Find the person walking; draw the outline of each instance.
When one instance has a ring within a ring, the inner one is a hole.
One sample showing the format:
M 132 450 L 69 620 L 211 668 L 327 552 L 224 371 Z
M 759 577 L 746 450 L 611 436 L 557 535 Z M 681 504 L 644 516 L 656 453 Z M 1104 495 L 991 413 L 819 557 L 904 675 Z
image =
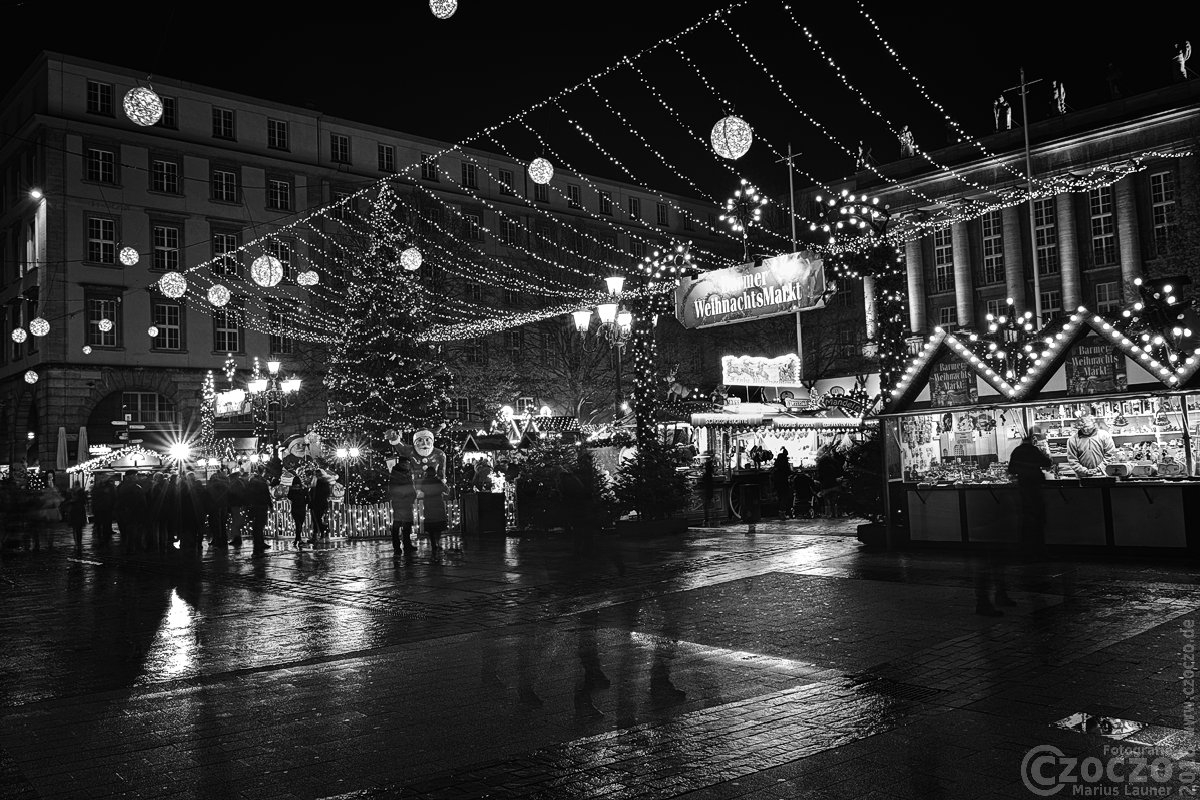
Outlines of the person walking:
M 127 553 L 135 552 L 141 548 L 141 533 L 148 508 L 145 492 L 137 480 L 137 473 L 125 473 L 116 492 L 116 506 L 115 511 L 121 538 L 122 550 Z
M 792 467 L 787 449 L 783 447 L 777 455 L 771 469 L 770 478 L 777 499 L 779 521 L 784 521 L 791 516 L 794 499 L 792 479 Z
M 260 471 L 256 470 L 246 482 L 246 503 L 245 507 L 251 530 L 253 547 L 252 552 L 258 555 L 270 548 L 265 541 L 265 528 L 273 500 L 271 494 L 270 486 Z
M 32 550 L 40 550 L 41 534 L 46 534 L 48 548 L 53 550 L 54 538 L 54 526 L 62 521 L 62 511 L 61 506 L 63 499 L 52 483 L 47 479 L 41 488 L 31 493 L 33 499 L 30 516 L 32 543 Z
M 290 507 L 290 512 L 293 523 L 296 549 L 302 549 L 303 545 L 302 535 L 309 509 L 309 488 L 298 476 L 293 476 L 292 482 L 288 489 L 287 496 Z
M 66 517 L 73 534 L 76 552 L 81 551 L 83 538 L 83 529 L 87 520 L 87 508 L 88 498 L 87 491 L 81 486 L 77 486 L 68 490 L 66 501 Z M 95 538 L 94 529 L 93 530 L 93 538 Z
M 447 486 L 438 476 L 435 467 L 429 466 L 418 485 L 418 496 L 422 497 L 424 502 L 423 515 L 423 524 L 425 533 L 430 543 L 431 550 L 436 553 L 441 550 L 441 536 L 447 528 L 448 519 L 445 498 Z
M 143 544 L 146 550 L 162 552 L 163 548 L 163 540 L 166 534 L 166 504 L 167 475 L 162 472 L 156 472 L 151 477 L 148 493 L 148 500 L 150 511 L 150 518 L 147 530 L 147 537 Z
M 228 532 L 229 489 L 226 469 L 223 467 L 209 479 L 206 489 L 206 502 L 208 511 L 209 533 L 209 544 L 211 548 L 223 548 L 229 545 Z
M 319 469 L 313 477 L 309 489 L 309 506 L 313 525 L 312 542 L 314 546 L 318 544 L 319 539 L 328 537 L 328 528 L 325 518 L 332 497 L 332 482 L 336 479 L 336 475 L 324 469 Z
M 1044 542 L 1045 504 L 1043 495 L 1045 480 L 1044 470 L 1051 470 L 1055 464 L 1049 455 L 1035 444 L 1032 435 L 1027 434 L 1010 455 L 1008 471 L 1016 480 L 1020 502 L 1020 521 L 1019 540 L 1023 551 L 1030 553 L 1040 550 Z
M 109 545 L 113 534 L 113 525 L 116 497 L 116 487 L 108 474 L 102 474 L 96 478 L 91 491 L 91 500 L 93 516 L 93 545 Z
M 230 545 L 238 549 L 242 544 L 242 536 L 243 530 L 246 526 L 247 516 L 246 512 L 248 491 L 246 478 L 239 468 L 233 472 L 229 479 L 228 486 L 228 525 Z
M 406 459 L 401 459 L 393 467 L 389 475 L 389 497 L 392 513 L 391 535 L 394 557 L 400 554 L 411 554 L 415 548 L 410 538 L 414 521 L 414 506 L 417 492 L 411 471 L 410 462 Z
M 831 446 L 818 457 L 816 466 L 819 489 L 818 495 L 822 502 L 826 515 L 831 518 L 837 517 L 843 470 L 839 457 L 835 449 Z
M 199 482 L 194 472 L 189 469 L 179 487 L 178 498 L 180 521 L 180 553 L 190 558 L 200 549 L 203 541 L 203 532 L 207 515 L 205 511 L 204 488 Z

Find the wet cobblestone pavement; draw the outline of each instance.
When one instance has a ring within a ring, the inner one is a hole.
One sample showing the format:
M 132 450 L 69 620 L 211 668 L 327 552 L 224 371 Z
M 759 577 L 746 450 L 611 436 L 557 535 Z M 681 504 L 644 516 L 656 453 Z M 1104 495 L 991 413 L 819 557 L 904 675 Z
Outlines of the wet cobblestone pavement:
M 447 551 L 395 561 L 387 543 L 359 541 L 297 551 L 280 542 L 261 558 L 244 550 L 207 551 L 193 562 L 85 545 L 32 552 L 5 550 L 0 583 L 0 798 L 669 798 L 1027 798 L 1053 787 L 1059 796 L 1189 797 L 1197 747 L 1193 700 L 1194 633 L 1200 609 L 1194 562 L 1026 560 L 1007 566 L 1013 606 L 1000 618 L 974 614 L 975 561 L 959 553 L 887 553 L 862 548 L 850 520 L 816 520 L 732 528 L 691 529 L 685 535 L 638 541 L 607 538 L 581 554 L 562 536 L 449 540 Z M 1033 777 L 1068 775 L 1070 758 L 1110 768 L 1097 779 L 1076 769 L 1074 784 L 1028 784 L 1027 754 L 1037 746 L 1059 754 Z M 1134 736 L 1054 725 L 1077 714 L 1133 721 Z M 1129 760 L 1163 758 L 1151 780 L 1110 763 L 1118 744 Z

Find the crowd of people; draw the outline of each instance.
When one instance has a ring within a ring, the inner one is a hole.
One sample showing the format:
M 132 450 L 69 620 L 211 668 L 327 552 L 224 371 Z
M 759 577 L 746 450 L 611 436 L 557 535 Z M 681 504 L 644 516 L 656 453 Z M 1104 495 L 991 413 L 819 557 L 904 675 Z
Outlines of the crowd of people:
M 223 467 L 202 482 L 193 470 L 177 473 L 139 471 L 96 475 L 90 490 L 78 485 L 60 488 L 52 471 L 20 485 L 12 477 L 0 482 L 0 538 L 6 546 L 40 551 L 43 538 L 52 546 L 51 526 L 68 523 L 76 549 L 83 547 L 83 532 L 91 516 L 93 544 L 98 547 L 112 546 L 114 539 L 125 552 L 164 552 L 175 549 L 183 553 L 199 553 L 206 546 L 213 548 L 241 547 L 247 538 L 256 554 L 271 548 L 264 537 L 274 491 L 262 468 L 246 471 Z M 295 528 L 295 545 L 303 548 L 306 523 L 311 521 L 311 545 L 330 534 L 326 518 L 336 474 L 319 469 L 308 482 L 294 481 L 288 491 Z

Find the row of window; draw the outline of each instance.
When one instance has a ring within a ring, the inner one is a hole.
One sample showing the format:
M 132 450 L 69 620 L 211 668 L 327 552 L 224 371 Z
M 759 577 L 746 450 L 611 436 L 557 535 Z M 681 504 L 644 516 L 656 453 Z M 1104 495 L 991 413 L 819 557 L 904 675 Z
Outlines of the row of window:
M 486 404 L 479 398 L 458 397 L 451 398 L 449 412 L 452 418 L 465 420 L 473 417 L 482 419 L 485 415 L 489 415 Z M 515 397 L 514 408 L 516 415 L 532 415 L 537 413 L 536 399 L 532 396 Z
M 1103 314 L 1109 314 L 1119 311 L 1124 304 L 1124 300 L 1119 281 L 1095 284 L 1095 304 L 1090 310 Z M 1061 289 L 1051 289 L 1040 292 L 1043 321 L 1047 321 L 1063 314 Z M 943 327 L 958 325 L 956 306 L 941 306 L 937 312 L 937 323 Z M 1005 298 L 985 300 L 985 313 L 997 317 L 1007 313 L 1008 309 Z
M 115 150 L 89 146 L 85 151 L 87 180 L 113 184 L 119 181 Z M 89 113 L 114 117 L 114 88 L 112 84 L 88 80 L 87 109 Z M 156 192 L 179 193 L 179 168 L 176 162 L 155 160 L 152 164 L 152 187 Z M 213 200 L 238 203 L 236 175 L 233 170 L 214 168 L 211 178 Z M 212 111 L 212 137 L 233 142 L 237 139 L 236 112 L 232 109 L 213 106 Z M 285 120 L 267 118 L 267 148 L 287 152 L 290 148 L 289 123 Z M 352 165 L 351 140 L 347 134 L 329 132 L 329 160 L 334 164 Z M 268 207 L 281 210 L 292 210 L 290 184 L 285 181 L 272 181 L 268 188 Z M 377 170 L 384 173 L 396 173 L 396 146 L 376 142 Z M 436 154 L 421 153 L 421 176 L 424 181 L 440 181 L 440 168 Z M 464 159 L 461 163 L 461 186 L 470 189 L 479 189 L 479 166 Z M 502 195 L 516 195 L 515 172 L 511 169 L 497 169 L 496 182 Z M 575 209 L 583 209 L 582 188 L 581 184 L 567 184 L 567 207 Z M 164 127 L 177 128 L 174 98 L 163 98 L 165 114 L 158 124 Z M 613 215 L 612 191 L 598 190 L 596 212 L 605 215 Z M 668 227 L 670 223 L 669 204 L 656 202 L 654 222 L 659 226 Z M 643 219 L 641 198 L 629 196 L 627 210 L 630 220 Z M 549 185 L 534 183 L 533 200 L 550 203 Z M 694 220 L 685 213 L 682 222 L 684 230 L 694 230 Z
M 1115 266 L 1118 262 L 1112 186 L 1090 190 L 1089 199 L 1090 267 Z M 1165 252 L 1172 228 L 1176 224 L 1175 185 L 1173 172 L 1161 172 L 1150 175 L 1153 254 Z M 1034 232 L 1037 266 L 1040 275 L 1059 274 L 1058 231 L 1055 198 L 1047 198 L 1034 201 Z M 993 211 L 980 218 L 982 253 L 981 285 L 1003 283 L 1005 279 L 1002 215 L 1001 211 Z M 948 227 L 933 233 L 933 291 L 939 293 L 955 291 L 954 262 L 951 231 Z

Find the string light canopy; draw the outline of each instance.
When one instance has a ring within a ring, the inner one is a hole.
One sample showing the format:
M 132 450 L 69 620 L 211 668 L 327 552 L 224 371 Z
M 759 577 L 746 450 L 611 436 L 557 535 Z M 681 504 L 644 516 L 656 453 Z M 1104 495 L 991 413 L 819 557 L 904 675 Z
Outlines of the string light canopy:
M 25 329 L 20 327 L 18 328 L 14 328 L 11 333 L 11 337 L 12 341 L 19 344 L 25 342 L 27 338 L 27 333 Z
M 98 329 L 103 332 L 108 332 L 112 330 L 114 326 L 113 320 L 106 318 L 102 318 L 97 323 Z
M 227 287 L 221 284 L 215 284 L 208 289 L 207 298 L 211 305 L 215 307 L 222 307 L 226 305 L 231 298 L 231 292 Z
M 761 221 L 762 208 L 768 203 L 768 199 L 760 194 L 758 189 L 742 177 L 740 181 L 740 188 L 736 190 L 732 196 L 726 200 L 725 211 L 719 218 L 729 224 L 733 232 L 745 234 L 746 229 Z
M 126 246 L 121 249 L 119 253 L 119 259 L 122 264 L 126 266 L 132 266 L 138 263 L 140 256 L 137 250 L 132 247 Z
M 279 284 L 283 277 L 284 273 L 283 265 L 279 259 L 269 254 L 265 254 L 256 258 L 251 265 L 251 276 L 255 283 L 264 287 L 273 287 Z
M 24 373 L 24 378 L 27 383 L 32 385 L 38 382 L 39 376 L 37 372 L 33 370 L 29 370 Z
M 643 274 L 652 279 L 659 280 L 666 278 L 678 278 L 694 274 L 697 270 L 691 255 L 691 241 L 677 242 L 672 246 L 661 249 L 654 249 L 651 254 L 644 257 L 640 269 Z
M 161 277 L 158 282 L 159 289 L 163 295 L 169 298 L 176 299 L 181 297 L 187 292 L 187 280 L 180 272 L 168 272 Z
M 458 5 L 457 0 L 429 0 L 429 6 L 434 16 L 440 19 L 447 19 L 454 15 Z
M 150 88 L 138 86 L 131 89 L 126 93 L 123 99 L 123 109 L 127 117 L 135 124 L 146 127 L 153 126 L 161 119 L 164 107 L 161 98 Z
M 402 251 L 400 258 L 400 263 L 405 270 L 414 271 L 420 268 L 423 261 L 423 257 L 419 249 L 415 247 L 409 247 Z
M 147 333 L 150 338 L 158 338 L 160 331 L 157 326 L 152 325 L 147 328 Z
M 865 233 L 872 233 L 880 237 L 887 228 L 890 221 L 890 204 L 881 204 L 878 197 L 870 197 L 865 193 L 858 195 L 843 189 L 840 195 L 828 198 L 818 195 L 815 199 L 821 210 L 819 219 L 810 223 L 810 231 L 821 230 L 829 235 L 828 244 L 834 247 L 847 238 L 846 234 L 859 235 Z
M 531 161 L 528 167 L 528 173 L 532 181 L 537 184 L 544 185 L 549 184 L 554 174 L 554 168 L 550 161 L 542 157 L 538 157 Z
M 712 129 L 710 138 L 714 152 L 726 159 L 735 160 L 746 154 L 752 145 L 753 139 L 753 132 L 751 126 L 743 119 L 737 116 L 729 115 L 718 121 Z
M 319 276 L 317 272 L 313 270 L 307 270 L 297 274 L 297 284 L 303 286 L 309 286 L 316 285 L 319 281 Z
M 30 321 L 29 326 L 29 332 L 36 337 L 44 337 L 50 332 L 50 325 L 48 321 L 40 316 Z

